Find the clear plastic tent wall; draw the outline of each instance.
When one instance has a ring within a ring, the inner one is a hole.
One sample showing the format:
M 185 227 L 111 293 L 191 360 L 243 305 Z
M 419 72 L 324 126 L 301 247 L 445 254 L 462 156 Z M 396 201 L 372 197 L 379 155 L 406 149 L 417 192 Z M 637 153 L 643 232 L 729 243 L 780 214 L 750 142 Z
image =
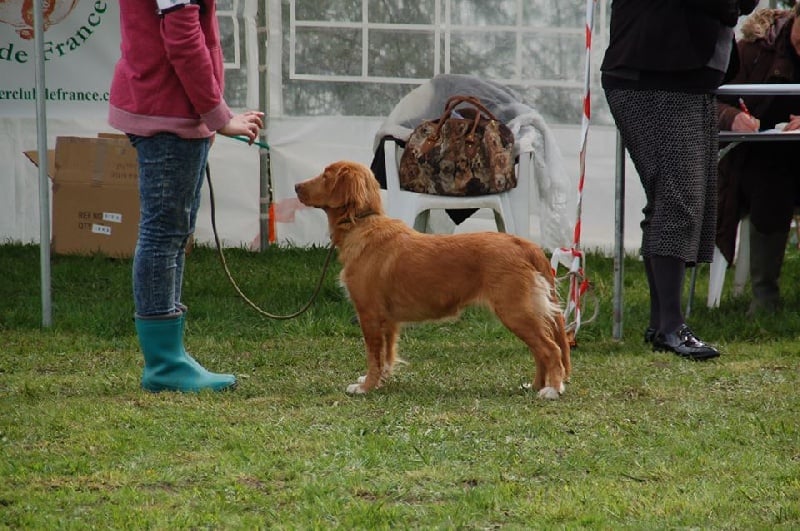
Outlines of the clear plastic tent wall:
M 578 171 L 579 126 L 583 110 L 586 0 L 438 0 L 418 1 L 396 0 L 347 0 L 320 2 L 293 0 L 270 0 L 268 56 L 269 130 L 273 191 L 279 241 L 326 244 L 327 232 L 322 212 L 300 209 L 294 199 L 293 184 L 317 174 L 330 161 L 349 158 L 370 165 L 377 133 L 402 98 L 440 74 L 467 74 L 507 85 L 545 120 L 561 166 L 556 178 L 573 193 Z M 592 235 L 593 224 L 585 231 L 597 246 L 611 247 L 613 218 L 608 209 L 613 201 L 613 148 L 605 150 L 607 225 Z M 540 229 L 549 221 L 538 216 L 553 208 L 533 208 L 530 232 L 548 247 L 570 244 L 571 226 L 565 226 L 558 239 Z M 454 230 L 481 230 L 494 227 L 477 216 Z M 600 22 L 596 39 L 604 49 L 606 3 L 599 2 Z M 575 193 L 569 194 L 569 213 L 559 221 L 567 225 L 574 223 Z M 603 98 L 595 95 L 597 116 L 607 115 Z M 533 205 L 551 199 L 539 196 L 533 185 Z M 535 160 L 541 165 L 546 159 L 543 148 Z M 605 141 L 613 147 L 613 134 Z M 447 224 L 446 215 L 439 222 Z

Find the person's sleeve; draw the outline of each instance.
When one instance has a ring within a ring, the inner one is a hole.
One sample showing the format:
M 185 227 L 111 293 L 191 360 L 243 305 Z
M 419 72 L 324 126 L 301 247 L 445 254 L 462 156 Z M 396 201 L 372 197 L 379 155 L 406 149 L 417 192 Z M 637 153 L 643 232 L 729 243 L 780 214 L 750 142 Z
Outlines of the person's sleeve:
M 210 130 L 215 131 L 225 126 L 231 118 L 232 113 L 224 100 L 222 92 L 223 81 L 217 78 L 222 75 L 221 68 L 215 68 L 215 60 L 221 65 L 221 57 L 213 57 L 206 44 L 206 38 L 202 30 L 199 14 L 199 6 L 195 4 L 185 4 L 181 8 L 168 11 L 162 15 L 161 31 L 166 50 L 167 58 L 177 74 L 190 101 Z
M 716 19 L 727 26 L 732 27 L 736 25 L 740 15 L 749 13 L 755 6 L 749 4 L 753 4 L 754 0 L 683 0 L 683 4 L 688 8 L 705 14 Z M 750 6 L 749 11 L 743 12 L 742 7 L 747 7 Z
M 758 4 L 760 0 L 739 0 L 739 9 L 740 15 L 747 15 L 753 12 L 755 8 Z

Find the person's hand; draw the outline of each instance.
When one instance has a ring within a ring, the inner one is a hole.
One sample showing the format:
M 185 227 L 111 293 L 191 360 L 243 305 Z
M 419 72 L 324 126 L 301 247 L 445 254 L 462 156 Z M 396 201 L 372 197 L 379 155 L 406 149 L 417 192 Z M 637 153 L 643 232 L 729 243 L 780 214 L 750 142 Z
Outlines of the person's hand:
M 260 129 L 263 128 L 263 121 L 264 113 L 259 111 L 248 111 L 241 114 L 234 115 L 228 123 L 217 132 L 229 136 L 242 136 L 246 137 L 251 145 L 257 138 Z
M 794 115 L 790 114 L 790 120 L 786 126 L 784 127 L 783 131 L 794 131 L 800 129 L 800 115 Z
M 760 127 L 760 120 L 745 112 L 739 112 L 735 117 L 731 126 L 731 130 L 735 132 L 757 132 Z

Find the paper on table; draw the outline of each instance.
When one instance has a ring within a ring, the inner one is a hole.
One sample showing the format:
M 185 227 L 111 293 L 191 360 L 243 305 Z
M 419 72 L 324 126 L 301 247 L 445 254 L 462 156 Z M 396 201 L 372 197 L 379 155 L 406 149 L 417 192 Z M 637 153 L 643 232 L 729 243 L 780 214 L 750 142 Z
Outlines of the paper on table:
M 783 131 L 788 124 L 789 123 L 784 122 L 776 124 L 774 128 L 760 131 L 760 133 L 785 133 L 789 134 L 794 133 L 800 133 L 800 130 Z

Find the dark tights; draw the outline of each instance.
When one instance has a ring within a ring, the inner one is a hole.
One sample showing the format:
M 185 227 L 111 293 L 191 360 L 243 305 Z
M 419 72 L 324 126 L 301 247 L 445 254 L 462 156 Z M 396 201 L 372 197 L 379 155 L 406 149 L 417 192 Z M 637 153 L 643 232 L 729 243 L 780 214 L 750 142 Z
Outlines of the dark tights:
M 681 259 L 667 256 L 652 255 L 643 259 L 650 292 L 650 317 L 649 326 L 658 331 L 664 333 L 674 332 L 685 321 L 681 309 L 681 297 L 686 265 Z

